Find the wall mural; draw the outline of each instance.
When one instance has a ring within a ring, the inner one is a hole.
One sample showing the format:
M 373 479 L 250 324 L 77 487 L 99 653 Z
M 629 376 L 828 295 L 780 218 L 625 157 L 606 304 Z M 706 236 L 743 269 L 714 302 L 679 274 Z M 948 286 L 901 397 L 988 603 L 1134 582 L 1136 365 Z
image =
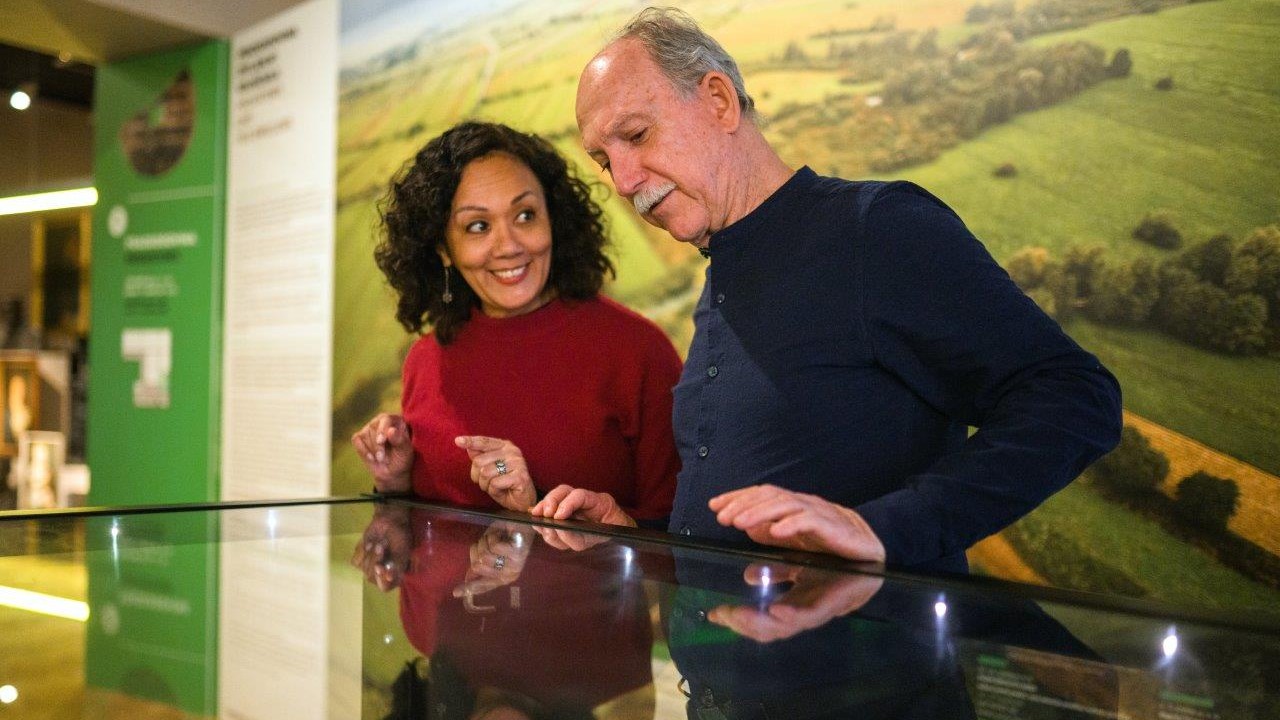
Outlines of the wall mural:
M 706 2 L 680 4 L 737 57 L 766 121 L 765 133 L 789 163 L 848 178 L 902 178 L 917 181 L 954 207 L 1023 288 L 1121 379 L 1128 425 L 1121 447 L 1040 509 L 971 553 L 977 571 L 1020 580 L 1210 607 L 1275 607 L 1280 598 L 1280 280 L 1280 50 L 1280 2 L 1258 0 L 1143 0 Z M 368 482 L 346 439 L 372 412 L 399 407 L 399 365 L 411 340 L 395 322 L 392 298 L 372 261 L 377 205 L 390 177 L 425 141 L 464 117 L 494 119 L 544 135 L 579 166 L 581 175 L 601 181 L 619 272 L 608 293 L 653 318 L 685 349 L 705 260 L 639 219 L 616 195 L 578 144 L 573 108 L 578 73 L 608 35 L 642 6 L 631 2 L 391 2 L 344 3 L 338 163 L 334 460 L 335 490 L 363 490 Z

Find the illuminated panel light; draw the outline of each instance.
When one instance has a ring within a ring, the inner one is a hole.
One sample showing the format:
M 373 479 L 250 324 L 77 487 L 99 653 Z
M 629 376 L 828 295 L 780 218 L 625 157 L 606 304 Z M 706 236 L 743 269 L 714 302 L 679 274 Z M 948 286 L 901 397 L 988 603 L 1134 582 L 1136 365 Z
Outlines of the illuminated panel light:
M 16 110 L 23 111 L 30 107 L 32 100 L 30 95 L 26 92 L 18 89 L 11 94 L 9 102 L 10 106 Z
M 1172 658 L 1177 651 L 1179 642 L 1176 632 L 1171 629 L 1161 643 L 1163 655 L 1167 658 Z
M 0 216 L 6 215 L 91 206 L 96 204 L 98 197 L 96 189 L 92 187 L 74 189 L 0 198 Z
M 940 600 L 934 604 L 934 610 L 935 614 L 938 619 L 943 619 L 946 615 L 948 611 L 948 605 L 944 601 Z
M 18 696 L 18 690 L 12 685 L 0 686 L 0 703 L 6 704 L 10 704 L 17 700 Z
M 0 585 L 0 606 L 18 609 L 83 622 L 87 621 L 90 615 L 88 603 Z

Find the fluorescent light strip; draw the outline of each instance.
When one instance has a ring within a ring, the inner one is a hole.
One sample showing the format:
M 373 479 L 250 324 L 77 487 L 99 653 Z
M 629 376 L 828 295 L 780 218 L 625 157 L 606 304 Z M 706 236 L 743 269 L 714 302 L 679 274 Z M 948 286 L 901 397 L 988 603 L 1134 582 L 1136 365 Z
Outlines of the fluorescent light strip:
M 35 212 L 96 205 L 98 196 L 95 188 L 87 187 L 74 189 L 0 198 L 0 216 L 5 215 Z
M 18 609 L 83 622 L 87 621 L 90 614 L 87 603 L 50 595 L 0 585 L 0 606 Z

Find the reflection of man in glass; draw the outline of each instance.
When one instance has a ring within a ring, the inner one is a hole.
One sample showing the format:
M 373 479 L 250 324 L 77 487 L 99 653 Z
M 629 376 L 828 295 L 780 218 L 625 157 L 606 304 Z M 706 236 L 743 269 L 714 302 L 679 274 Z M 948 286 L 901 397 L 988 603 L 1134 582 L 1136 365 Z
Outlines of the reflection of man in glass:
M 1082 716 L 1113 717 L 1117 702 L 1114 672 L 1067 630 L 1029 601 L 956 591 L 945 595 L 936 587 L 898 582 L 881 576 L 826 571 L 810 567 L 753 564 L 744 571 L 721 558 L 676 549 L 675 566 L 679 585 L 664 608 L 670 653 L 683 679 L 690 720 L 831 720 L 851 718 L 862 720 L 960 720 L 978 717 L 1043 717 L 1030 708 L 1075 706 Z M 1034 686 L 1034 692 L 1010 706 L 999 687 L 994 692 L 980 681 L 979 654 L 995 660 L 1030 653 L 1046 659 L 1047 674 L 1033 664 L 1009 673 L 1021 676 L 1018 691 Z

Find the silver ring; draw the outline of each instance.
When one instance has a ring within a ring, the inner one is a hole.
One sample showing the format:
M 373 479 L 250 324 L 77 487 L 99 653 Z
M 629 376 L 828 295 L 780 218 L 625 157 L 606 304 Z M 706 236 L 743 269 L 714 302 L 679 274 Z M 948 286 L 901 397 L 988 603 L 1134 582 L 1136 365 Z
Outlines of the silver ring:
M 506 561 L 506 556 L 500 555 L 495 558 L 493 565 L 494 569 L 500 571 L 505 567 Z
M 509 470 L 506 463 L 504 459 L 499 459 L 495 461 L 495 465 L 498 475 L 503 475 L 508 474 Z

